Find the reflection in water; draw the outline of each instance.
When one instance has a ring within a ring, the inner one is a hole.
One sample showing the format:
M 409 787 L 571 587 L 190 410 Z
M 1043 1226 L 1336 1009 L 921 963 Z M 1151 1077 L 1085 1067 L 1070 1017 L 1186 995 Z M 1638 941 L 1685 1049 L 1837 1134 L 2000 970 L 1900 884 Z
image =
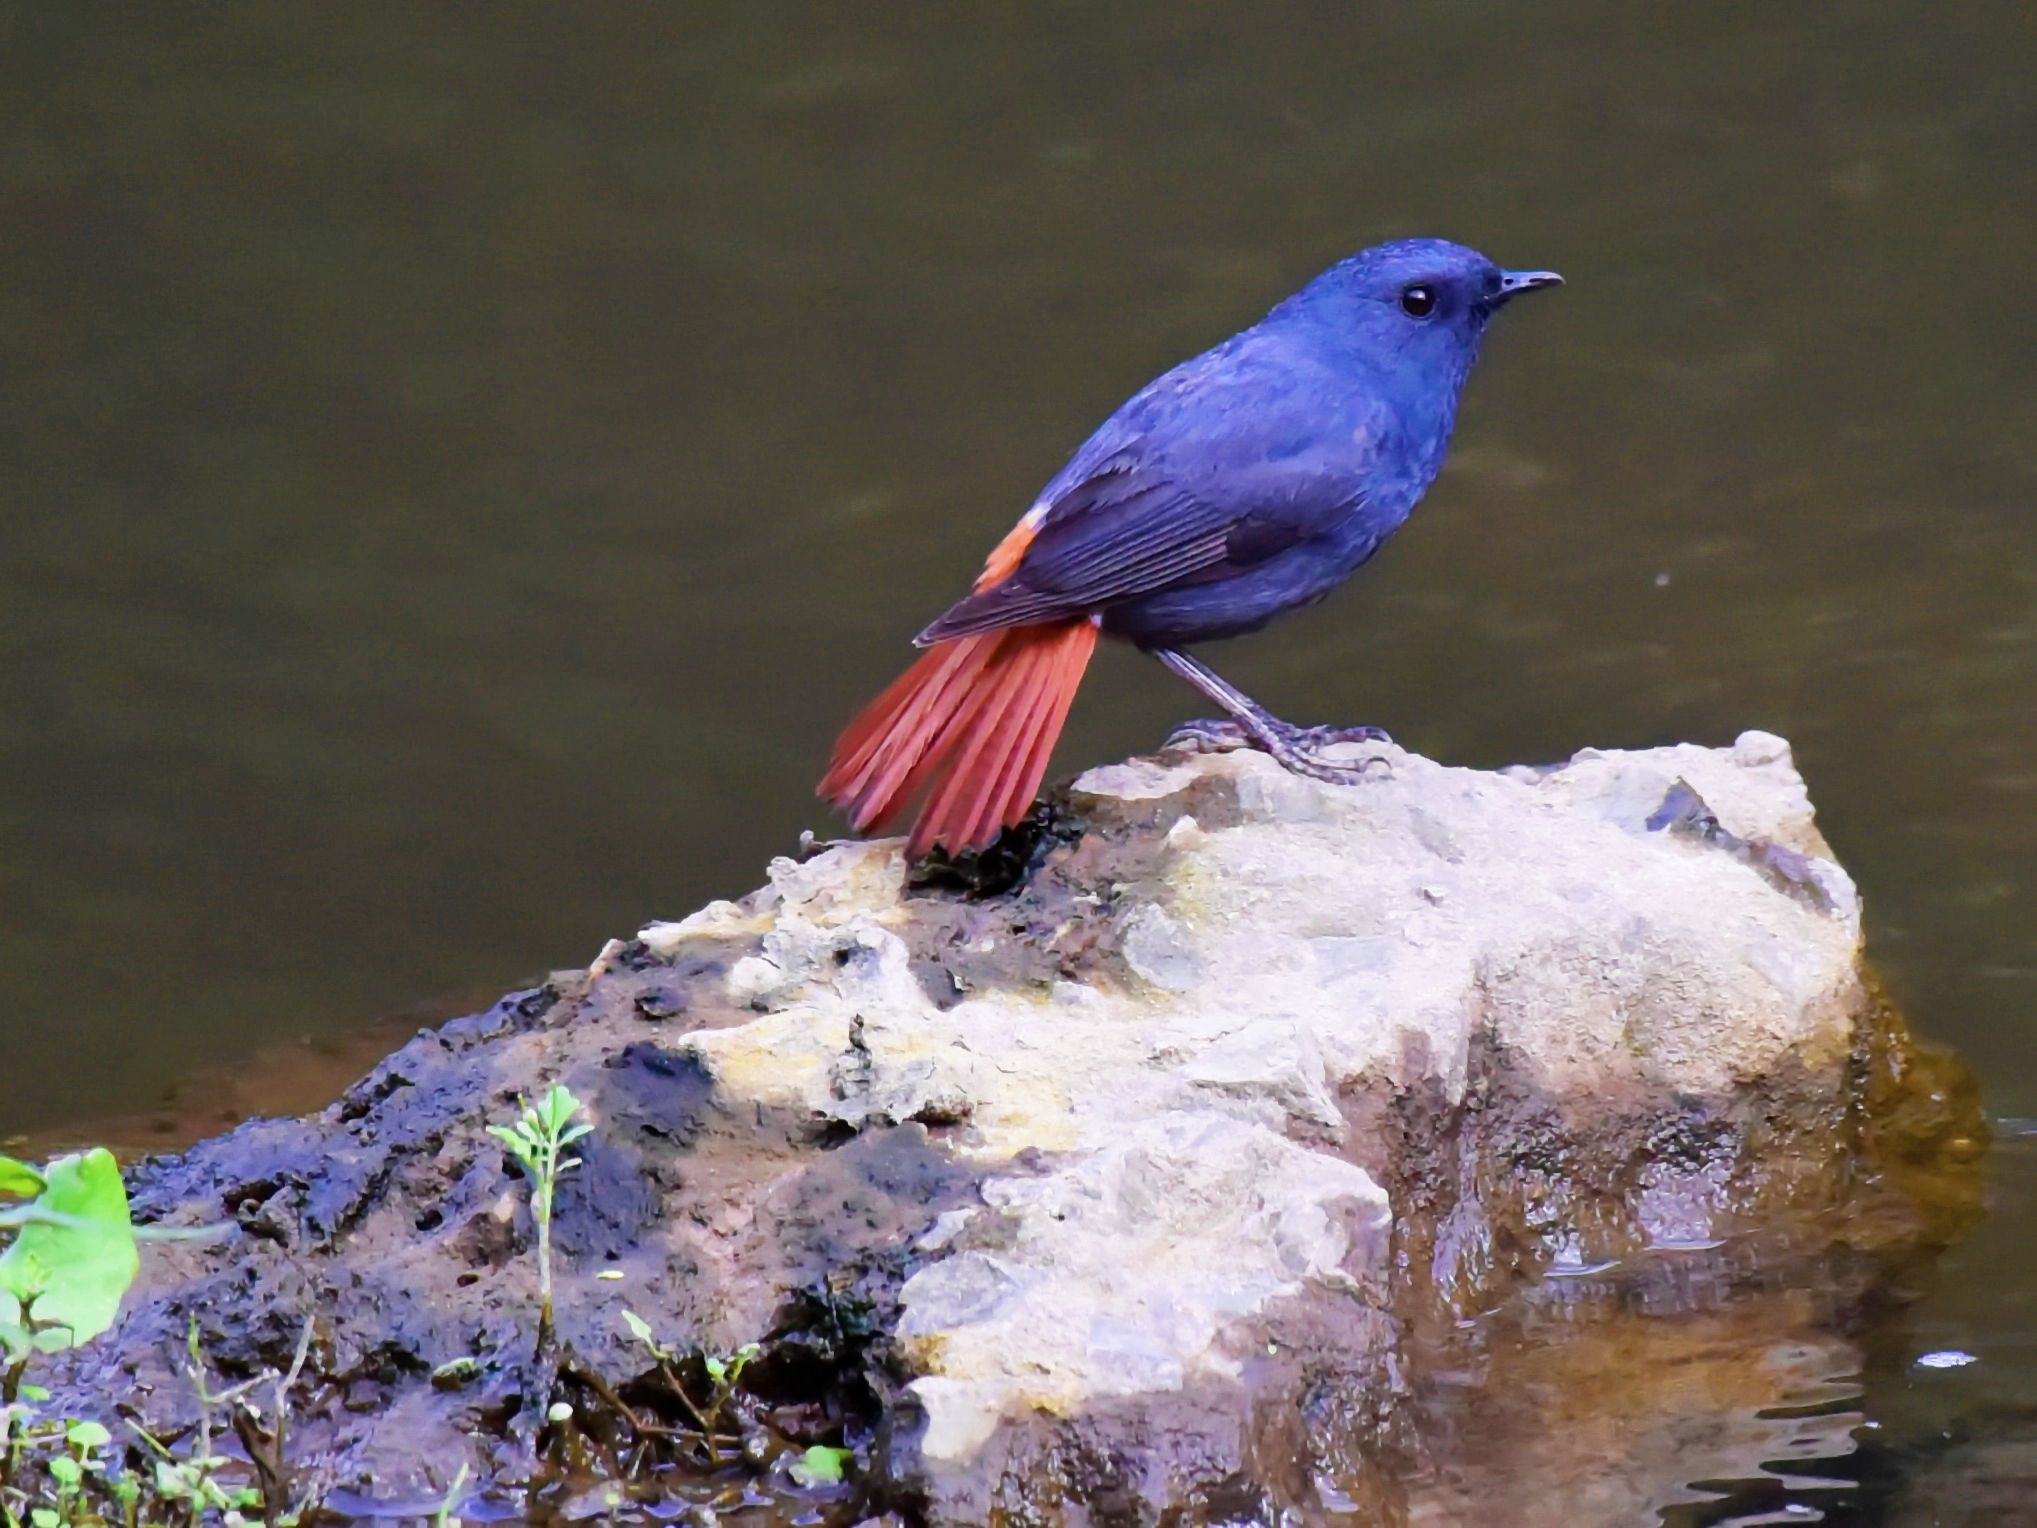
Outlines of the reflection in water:
M 147 1108 L 168 1075 L 589 956 L 605 936 L 754 883 L 761 860 L 822 819 L 808 792 L 827 740 L 1085 431 L 1135 383 L 1234 329 L 1331 257 L 1379 237 L 1441 232 L 1573 278 L 1486 362 L 1447 475 L 1395 547 L 1340 599 L 1226 655 L 1224 670 L 1284 715 L 1381 721 L 1411 747 L 1482 764 L 1769 727 L 1793 738 L 1831 837 L 1867 891 L 1874 945 L 1907 1008 L 1976 1063 L 1997 1109 L 2037 1112 L 2029 1032 L 2037 986 L 2037 393 L 2031 390 L 2037 178 L 2036 7 L 1977 3 L 1825 12 L 1721 3 L 1666 17 L 1580 0 L 1527 8 L 1452 0 L 1422 8 L 1325 11 L 1297 29 L 1224 7 L 966 8 L 933 19 L 749 5 L 710 12 L 223 5 L 189 16 L 2 4 L 0 455 L 0 981 L 8 995 L 0 1131 Z M 1898 1472 L 2014 1460 L 2033 1374 L 2028 1235 L 1997 1214 L 1921 1304 L 1862 1326 L 1872 1456 Z M 1069 766 L 1155 741 L 1186 704 L 1142 664 L 1104 661 L 1060 757 Z M 1731 1480 L 1779 1421 L 1728 1425 L 1724 1399 L 1668 1444 Z M 1997 1419 L 1934 1463 L 1873 1440 L 1932 1437 L 1952 1412 Z M 1828 1373 L 1828 1331 L 1774 1377 L 1777 1397 Z M 1914 1370 L 1916 1342 L 1980 1354 L 1962 1370 Z
M 1437 1433 L 1430 1445 L 1448 1465 L 1415 1492 L 1409 1518 L 1418 1525 L 1493 1521 L 1539 1528 L 1582 1528 L 1663 1520 L 1689 1528 L 1731 1520 L 1758 1502 L 1815 1504 L 1847 1499 L 1857 1488 L 1848 1464 L 1861 1423 L 1858 1351 L 1820 1317 L 1818 1297 L 1795 1289 L 1735 1290 L 1720 1282 L 1711 1308 L 1641 1310 L 1628 1290 L 1610 1282 L 1564 1312 L 1502 1312 L 1463 1341 L 1476 1350 L 1462 1389 L 1428 1398 Z M 1686 1292 L 1708 1280 L 1679 1275 Z
M 2028 1400 L 2034 1349 L 2027 1278 L 2037 1225 L 2037 1131 L 2000 1140 L 1990 1160 L 1994 1214 L 1948 1253 L 1890 1271 L 1840 1253 L 1809 1261 L 1746 1244 L 1661 1256 L 1603 1278 L 1548 1282 L 1473 1322 L 1423 1334 L 1419 1368 L 1450 1379 L 1417 1399 L 1423 1449 L 1439 1463 L 1412 1492 L 1412 1524 L 1499 1523 L 1569 1528 L 1661 1522 L 1675 1528 L 1720 1528 L 1769 1522 L 1964 1528 L 2025 1522 L 2037 1491 L 2037 1411 Z M 1965 1353 L 1972 1361 L 1949 1369 L 1921 1362 L 1930 1353 Z

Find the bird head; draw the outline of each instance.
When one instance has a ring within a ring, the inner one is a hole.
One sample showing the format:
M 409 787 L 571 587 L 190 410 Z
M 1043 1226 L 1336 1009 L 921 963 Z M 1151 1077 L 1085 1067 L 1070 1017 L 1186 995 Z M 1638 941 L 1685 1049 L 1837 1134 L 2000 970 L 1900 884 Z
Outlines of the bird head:
M 1431 373 L 1460 383 L 1476 356 L 1479 341 L 1492 315 L 1519 294 L 1562 284 L 1554 271 L 1506 270 L 1471 248 L 1441 239 L 1414 239 L 1370 247 L 1331 267 L 1281 307 L 1295 309 L 1310 323 L 1324 326 L 1344 348 L 1397 369 Z

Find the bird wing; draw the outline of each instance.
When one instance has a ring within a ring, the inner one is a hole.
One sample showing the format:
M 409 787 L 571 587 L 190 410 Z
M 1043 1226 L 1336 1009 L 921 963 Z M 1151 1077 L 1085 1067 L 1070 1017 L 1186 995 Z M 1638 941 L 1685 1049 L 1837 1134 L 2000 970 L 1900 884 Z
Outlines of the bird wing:
M 1354 450 L 1367 436 L 1352 423 L 1366 414 L 1367 404 L 1288 356 L 1249 345 L 1251 332 L 1168 373 L 1134 397 L 1087 443 L 991 556 L 974 590 L 919 635 L 920 646 L 994 629 L 1093 614 L 1109 605 L 1169 587 L 1222 578 L 1255 565 L 1325 531 L 1361 500 Z
M 1298 519 L 1242 509 L 1227 491 L 1221 504 L 1191 492 L 1171 480 L 1139 474 L 1131 481 L 1085 481 L 1036 526 L 1020 525 L 993 556 L 976 591 L 950 609 L 919 637 L 921 645 L 994 629 L 1091 614 L 1114 603 L 1182 583 L 1220 577 L 1264 560 L 1306 538 L 1310 529 Z

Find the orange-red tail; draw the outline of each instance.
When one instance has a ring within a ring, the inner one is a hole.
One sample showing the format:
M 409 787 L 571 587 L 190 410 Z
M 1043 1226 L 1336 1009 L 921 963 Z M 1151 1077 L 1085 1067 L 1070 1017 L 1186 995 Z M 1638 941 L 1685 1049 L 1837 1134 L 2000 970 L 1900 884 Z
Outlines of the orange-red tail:
M 907 852 L 917 859 L 938 843 L 954 853 L 982 848 L 1029 811 L 1098 637 L 1094 623 L 1082 620 L 997 630 L 937 643 L 853 721 L 840 737 L 818 793 L 842 807 L 860 832 L 887 823 L 929 782 L 938 782 L 912 831 Z

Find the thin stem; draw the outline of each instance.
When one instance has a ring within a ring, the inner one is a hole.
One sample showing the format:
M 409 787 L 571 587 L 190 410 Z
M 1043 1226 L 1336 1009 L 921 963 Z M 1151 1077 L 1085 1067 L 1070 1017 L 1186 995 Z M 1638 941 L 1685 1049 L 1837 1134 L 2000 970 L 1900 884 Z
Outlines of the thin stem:
M 656 1431 L 663 1433 L 671 1430 L 645 1423 L 608 1383 L 595 1372 L 576 1363 L 569 1366 L 566 1372 L 593 1389 L 599 1397 L 626 1421 L 634 1432 Z
M 714 1425 L 693 1402 L 668 1363 L 659 1359 L 659 1371 L 682 1406 L 696 1423 L 706 1446 L 712 1463 L 719 1464 L 721 1459 Z
M 31 1353 L 24 1353 L 22 1357 L 8 1367 L 0 1381 L 0 1410 L 7 1413 L 7 1445 L 4 1453 L 0 1453 L 0 1488 L 10 1486 L 21 1442 L 15 1431 L 12 1408 L 16 1405 Z
M 549 1145 L 540 1169 L 539 1180 L 533 1199 L 534 1218 L 536 1223 L 541 1304 L 537 1347 L 541 1353 L 550 1348 L 554 1316 L 550 1233 L 551 1225 L 552 1191 L 556 1170 L 557 1147 L 554 1141 Z

